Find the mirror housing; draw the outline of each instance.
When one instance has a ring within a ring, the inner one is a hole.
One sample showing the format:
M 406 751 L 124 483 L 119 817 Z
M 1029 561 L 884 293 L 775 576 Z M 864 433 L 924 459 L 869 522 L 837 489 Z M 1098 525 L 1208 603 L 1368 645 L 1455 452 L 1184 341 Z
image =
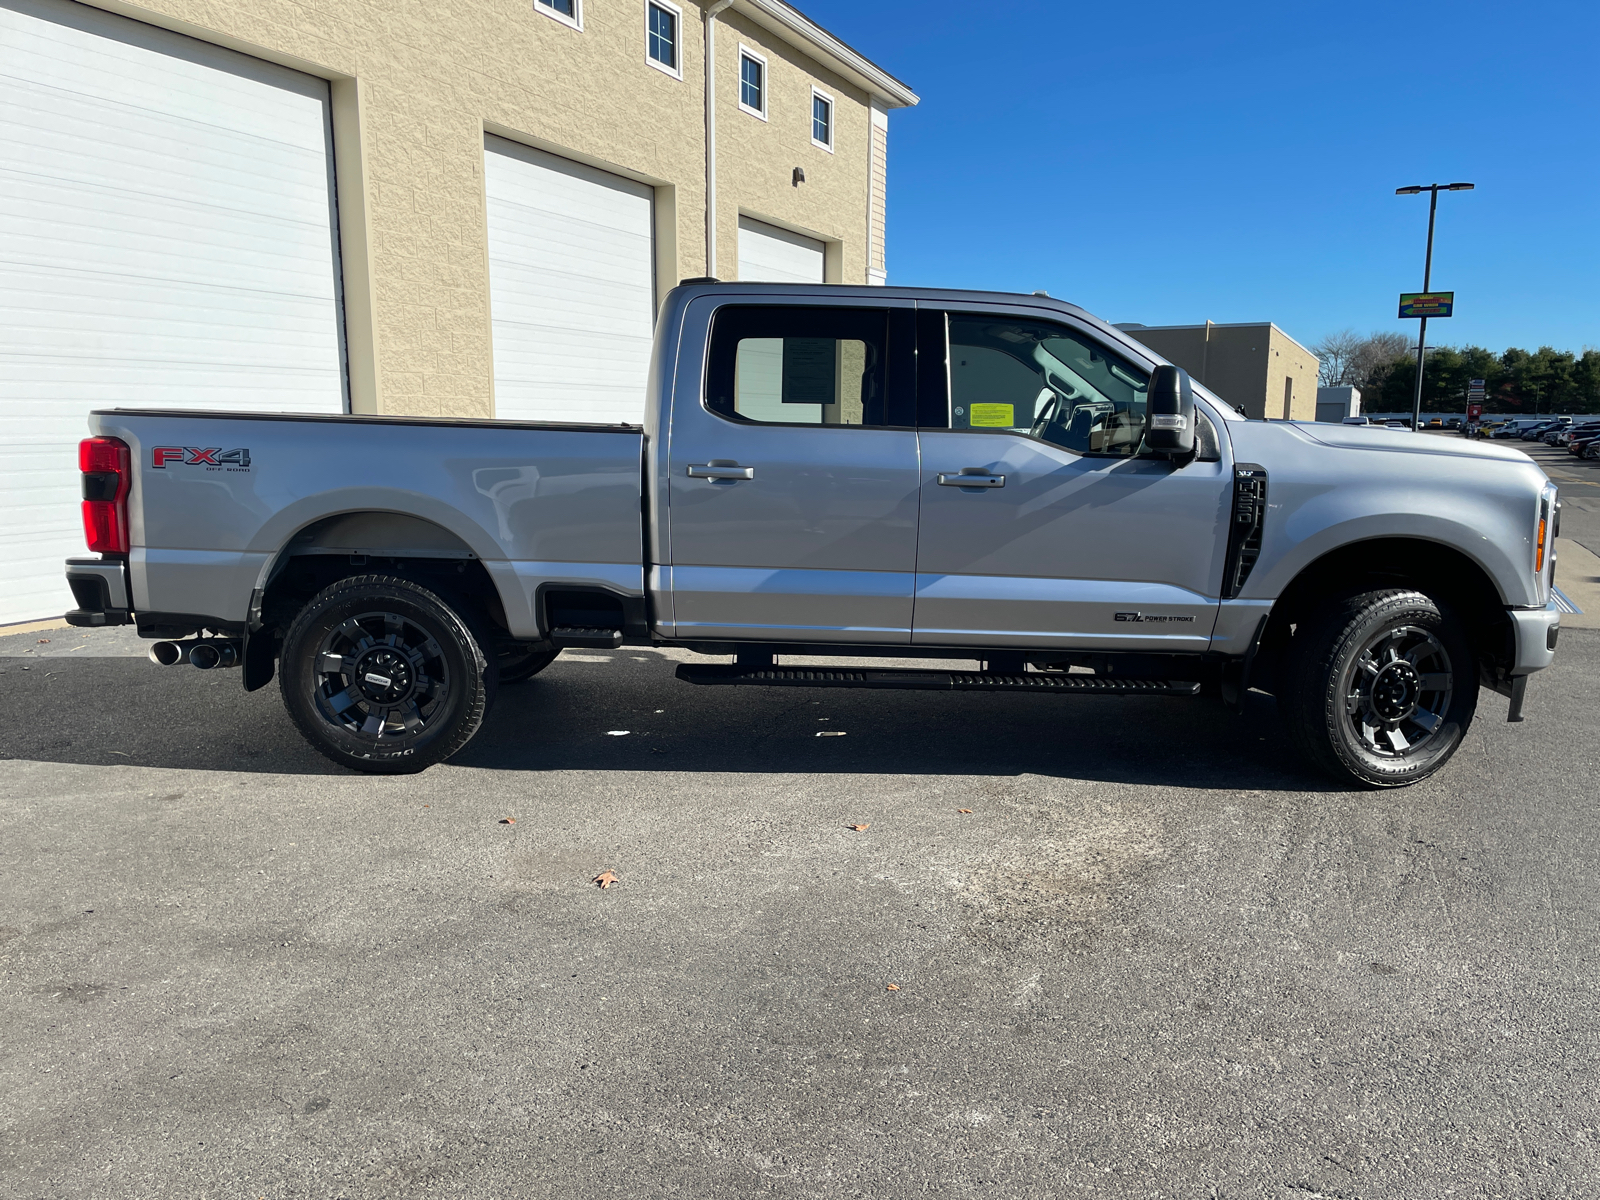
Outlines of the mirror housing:
M 1173 459 L 1190 458 L 1195 452 L 1196 423 L 1194 402 L 1190 377 L 1180 368 L 1170 365 L 1160 365 L 1152 373 L 1147 390 L 1145 448 L 1152 453 Z

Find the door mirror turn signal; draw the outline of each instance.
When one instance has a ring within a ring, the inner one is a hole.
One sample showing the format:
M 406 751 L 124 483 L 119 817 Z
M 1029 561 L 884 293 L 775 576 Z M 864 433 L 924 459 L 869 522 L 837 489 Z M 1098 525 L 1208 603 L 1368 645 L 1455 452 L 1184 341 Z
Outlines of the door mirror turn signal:
M 1155 367 L 1148 385 L 1146 411 L 1145 448 L 1151 452 L 1173 459 L 1183 459 L 1193 456 L 1195 449 L 1195 411 L 1190 377 L 1180 368 L 1169 365 Z

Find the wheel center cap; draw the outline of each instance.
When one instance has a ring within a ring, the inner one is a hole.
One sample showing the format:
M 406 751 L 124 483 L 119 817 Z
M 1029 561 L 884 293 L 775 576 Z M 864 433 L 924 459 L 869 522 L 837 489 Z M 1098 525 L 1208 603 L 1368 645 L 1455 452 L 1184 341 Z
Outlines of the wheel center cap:
M 365 655 L 358 661 L 355 674 L 356 684 L 367 699 L 375 703 L 394 704 L 406 697 L 412 691 L 414 676 L 410 663 L 402 656 L 389 649 L 377 649 Z
M 1415 710 L 1420 693 L 1421 678 L 1416 669 L 1408 662 L 1401 661 L 1392 663 L 1381 671 L 1374 682 L 1372 690 L 1372 703 L 1374 711 L 1385 721 L 1403 720 Z

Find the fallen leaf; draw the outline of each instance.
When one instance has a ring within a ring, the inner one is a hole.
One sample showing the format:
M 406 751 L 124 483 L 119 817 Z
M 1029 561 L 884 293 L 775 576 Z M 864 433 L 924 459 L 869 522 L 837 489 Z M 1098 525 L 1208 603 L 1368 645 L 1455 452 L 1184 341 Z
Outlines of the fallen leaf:
M 957 810 L 958 813 L 965 814 L 971 814 L 974 810 L 963 808 Z
M 50 639 L 38 639 L 38 644 L 50 644 Z
M 607 736 L 619 737 L 622 736 L 628 736 L 631 731 L 623 730 L 614 730 L 610 731 L 607 731 Z
M 615 883 L 620 881 L 618 876 L 608 869 L 600 875 L 594 878 L 593 882 L 597 884 L 601 889 L 607 889 Z
M 897 991 L 901 990 L 899 985 L 891 983 L 886 985 L 886 990 L 891 991 Z
M 502 818 L 499 823 L 504 824 L 515 824 L 515 818 Z
M 847 827 L 858 832 L 864 832 L 870 828 L 870 823 L 864 823 L 860 824 L 852 824 Z

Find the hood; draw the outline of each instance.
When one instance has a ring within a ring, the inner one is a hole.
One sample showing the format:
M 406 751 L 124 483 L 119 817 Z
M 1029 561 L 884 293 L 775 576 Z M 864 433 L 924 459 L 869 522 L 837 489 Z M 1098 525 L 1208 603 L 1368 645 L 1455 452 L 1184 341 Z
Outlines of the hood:
M 1522 451 L 1500 443 L 1468 439 L 1453 435 L 1437 435 L 1370 426 L 1351 426 L 1327 423 L 1295 422 L 1294 427 L 1301 433 L 1322 444 L 1339 448 L 1460 457 L 1535 465 L 1531 456 Z

